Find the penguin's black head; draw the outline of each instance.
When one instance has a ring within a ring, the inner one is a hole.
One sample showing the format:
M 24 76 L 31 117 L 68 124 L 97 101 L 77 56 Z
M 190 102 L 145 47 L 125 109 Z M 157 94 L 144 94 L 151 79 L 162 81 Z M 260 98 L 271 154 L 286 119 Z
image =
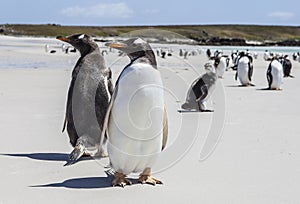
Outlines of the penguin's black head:
M 220 57 L 216 57 L 214 63 L 215 68 L 216 67 L 220 64 L 220 60 L 221 58 Z
M 243 51 L 241 51 L 239 55 L 240 55 L 240 57 L 246 56 L 246 53 Z
M 80 52 L 82 56 L 83 55 L 86 54 L 92 51 L 93 50 L 98 49 L 98 47 L 97 45 L 89 35 L 83 34 L 76 34 L 69 36 L 65 37 L 61 36 L 57 36 L 56 40 L 57 39 L 66 42 L 70 44 Z
M 115 48 L 123 52 L 129 57 L 131 61 L 133 61 L 137 59 L 142 57 L 146 57 L 150 62 L 152 65 L 156 67 L 156 61 L 154 53 L 151 47 L 147 42 L 140 38 L 133 38 L 123 42 L 107 43 L 106 45 L 112 48 Z

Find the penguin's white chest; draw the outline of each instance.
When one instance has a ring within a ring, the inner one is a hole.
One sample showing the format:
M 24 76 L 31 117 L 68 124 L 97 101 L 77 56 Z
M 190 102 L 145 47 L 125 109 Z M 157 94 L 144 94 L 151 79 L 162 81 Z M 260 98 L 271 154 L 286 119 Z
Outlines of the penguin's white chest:
M 283 68 L 281 63 L 276 60 L 274 60 L 271 65 L 272 68 L 271 69 L 272 81 L 271 86 L 270 88 L 274 89 L 279 88 L 281 87 L 283 79 Z
M 249 59 L 247 57 L 243 57 L 239 60 L 237 69 L 238 73 L 238 77 L 242 85 L 248 85 L 246 84 L 250 83 L 249 74 Z
M 163 126 L 164 102 L 163 85 L 159 71 L 147 64 L 138 63 L 126 68 L 126 69 L 119 78 L 117 94 L 114 101 L 111 111 L 108 129 L 108 133 L 109 137 L 108 142 L 108 153 L 113 168 L 117 171 L 126 174 L 133 172 L 141 172 L 147 167 L 151 167 L 162 148 Z
M 227 65 L 226 60 L 226 58 L 225 57 L 221 57 L 220 62 L 216 69 L 217 75 L 217 76 L 222 78 L 226 70 Z

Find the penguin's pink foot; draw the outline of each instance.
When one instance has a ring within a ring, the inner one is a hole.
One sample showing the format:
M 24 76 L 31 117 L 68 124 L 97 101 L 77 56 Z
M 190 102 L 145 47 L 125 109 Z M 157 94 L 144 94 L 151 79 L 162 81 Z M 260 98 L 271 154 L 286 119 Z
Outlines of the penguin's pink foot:
M 112 183 L 113 186 L 117 186 L 124 187 L 127 185 L 131 185 L 133 183 L 125 177 L 127 176 L 121 173 L 117 172 L 114 175 L 115 178 L 114 179 Z
M 160 179 L 155 178 L 152 176 L 151 175 L 151 170 L 150 168 L 146 168 L 140 176 L 138 180 L 138 183 L 145 184 L 155 185 L 158 184 L 163 184 L 162 181 L 158 180 Z
M 159 179 L 152 177 L 154 176 L 148 175 L 140 175 L 139 180 L 138 178 L 138 183 L 145 184 L 155 185 L 158 184 L 163 184 L 162 181 L 159 180 Z

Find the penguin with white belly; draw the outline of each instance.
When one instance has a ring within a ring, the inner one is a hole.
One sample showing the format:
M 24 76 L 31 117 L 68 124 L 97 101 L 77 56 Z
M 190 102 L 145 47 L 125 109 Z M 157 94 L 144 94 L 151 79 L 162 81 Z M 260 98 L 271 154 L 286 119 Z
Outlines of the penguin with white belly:
M 119 186 L 123 187 L 132 183 L 126 176 L 131 173 L 140 173 L 138 183 L 157 184 L 163 183 L 151 175 L 151 169 L 157 158 L 166 145 L 168 132 L 168 128 L 167 115 L 164 103 L 164 94 L 163 85 L 160 73 L 157 69 L 157 64 L 153 50 L 148 43 L 140 38 L 134 38 L 123 42 L 105 44 L 111 48 L 115 48 L 125 53 L 130 59 L 130 63 L 123 69 L 116 82 L 115 89 L 112 96 L 103 127 L 101 138 L 104 139 L 104 131 L 108 136 L 108 143 L 107 148 L 111 166 L 115 172 L 113 182 L 113 186 Z
M 283 68 L 284 77 L 289 77 L 293 78 L 295 77 L 291 75 L 292 64 L 288 56 L 289 55 L 286 55 L 280 59 L 279 62 L 282 64 Z
M 235 80 L 239 79 L 239 80 L 243 87 L 244 86 L 255 86 L 251 83 L 253 72 L 253 58 L 249 55 L 248 55 L 244 52 L 242 52 L 239 54 L 239 58 L 237 64 L 237 70 L 235 78 Z
M 267 68 L 267 73 L 268 89 L 271 90 L 281 90 L 281 87 L 283 79 L 283 68 L 282 64 L 277 60 L 279 59 L 273 58 L 269 65 L 268 70 Z
M 228 69 L 230 66 L 232 62 L 232 61 L 229 56 L 224 55 L 221 53 L 217 55 L 218 56 L 214 58 L 214 65 L 216 69 L 216 71 L 218 78 L 223 78 L 225 71 L 228 71 Z

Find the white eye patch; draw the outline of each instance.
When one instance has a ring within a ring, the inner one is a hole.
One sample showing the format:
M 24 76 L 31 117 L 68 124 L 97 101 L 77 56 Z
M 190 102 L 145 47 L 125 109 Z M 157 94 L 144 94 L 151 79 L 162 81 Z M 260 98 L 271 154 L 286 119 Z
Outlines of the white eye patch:
M 145 41 L 140 38 L 139 38 L 135 40 L 134 43 L 135 44 L 142 44 L 147 43 Z
M 79 36 L 78 39 L 83 39 L 85 36 L 85 34 L 83 34 Z

